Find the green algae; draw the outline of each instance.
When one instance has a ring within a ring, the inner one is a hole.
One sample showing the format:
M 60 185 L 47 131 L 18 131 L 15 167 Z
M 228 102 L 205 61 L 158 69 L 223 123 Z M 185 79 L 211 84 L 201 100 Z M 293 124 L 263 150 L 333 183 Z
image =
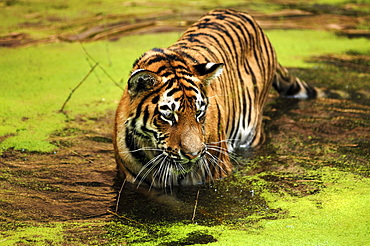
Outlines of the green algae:
M 104 222 L 96 221 L 78 221 L 74 222 L 58 222 L 46 224 L 21 223 L 3 223 L 0 227 L 0 244 L 5 246 L 16 245 L 90 245 L 104 245 L 106 241 L 103 236 L 104 232 Z M 2 232 L 3 229 L 7 229 L 7 232 Z
M 358 245 L 365 244 L 370 238 L 368 231 L 370 224 L 368 218 L 368 209 L 366 205 L 369 201 L 370 197 L 370 192 L 369 179 L 360 177 L 330 168 L 324 168 L 319 171 L 322 180 L 326 186 L 322 191 L 316 194 L 300 198 L 288 196 L 278 197 L 271 193 L 266 195 L 266 199 L 270 201 L 269 203 L 271 207 L 279 208 L 285 211 L 289 211 L 285 218 L 262 223 L 263 228 L 262 235 L 271 236 L 277 245 Z
M 12 231 L 8 231 L 5 233 L 0 233 L 0 244 L 5 246 L 16 245 L 59 245 L 63 243 L 63 224 L 50 225 L 46 226 L 42 225 L 40 226 L 34 225 L 36 226 L 31 226 L 23 224 L 22 226 L 18 227 L 18 226 Z

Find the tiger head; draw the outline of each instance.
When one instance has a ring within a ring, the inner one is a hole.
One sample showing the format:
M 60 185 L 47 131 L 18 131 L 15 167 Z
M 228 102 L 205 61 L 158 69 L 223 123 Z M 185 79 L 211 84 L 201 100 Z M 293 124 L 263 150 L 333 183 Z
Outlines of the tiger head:
M 207 126 L 207 120 L 213 119 L 209 116 L 210 104 L 207 94 L 211 81 L 221 74 L 223 67 L 222 63 L 196 63 L 189 65 L 188 61 L 172 50 L 163 50 L 155 49 L 144 54 L 134 65 L 133 71 L 127 83 L 127 88 L 117 112 L 117 118 L 121 118 L 125 122 L 116 122 L 118 133 L 117 137 L 121 139 L 117 144 L 122 167 L 126 176 L 130 176 L 139 183 L 144 182 L 156 187 L 165 187 L 173 185 L 187 185 L 201 183 L 211 179 L 215 176 L 214 169 L 220 169 L 222 160 L 211 152 L 216 151 L 226 153 L 226 149 L 212 145 L 211 141 L 218 142 L 210 136 L 215 134 Z M 220 172 L 228 173 L 230 170 L 221 170 Z

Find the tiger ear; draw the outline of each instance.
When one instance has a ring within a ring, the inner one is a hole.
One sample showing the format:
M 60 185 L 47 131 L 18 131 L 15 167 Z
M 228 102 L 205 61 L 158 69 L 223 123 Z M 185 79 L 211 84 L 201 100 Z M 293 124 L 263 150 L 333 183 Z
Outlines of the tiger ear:
M 222 63 L 202 63 L 204 64 L 200 64 L 194 65 L 194 67 L 198 76 L 203 80 L 206 85 L 209 85 L 210 81 L 218 76 L 222 73 L 224 64 Z
M 153 88 L 154 84 L 158 81 L 158 76 L 154 73 L 150 71 L 143 69 L 138 69 L 133 72 L 132 73 L 128 81 L 128 91 L 131 97 L 135 97 L 137 95 L 141 92 L 146 91 L 152 88 Z

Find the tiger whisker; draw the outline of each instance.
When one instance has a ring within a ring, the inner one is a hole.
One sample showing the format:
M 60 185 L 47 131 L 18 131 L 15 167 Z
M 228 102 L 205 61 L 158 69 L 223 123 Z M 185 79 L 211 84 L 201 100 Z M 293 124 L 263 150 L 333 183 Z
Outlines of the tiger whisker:
M 143 147 L 135 150 L 132 150 L 120 152 L 121 153 L 132 153 L 140 151 L 163 151 L 163 150 L 155 148 L 147 147 Z
M 170 191 L 172 194 L 172 183 L 173 185 L 175 175 L 174 174 L 174 167 L 176 167 L 177 169 L 178 164 L 172 159 L 170 159 L 170 165 L 168 165 L 167 176 L 169 177 L 167 178 L 168 180 Z
M 226 142 L 227 143 L 235 141 L 239 141 L 241 139 L 224 139 L 226 140 L 222 140 L 215 142 L 210 142 L 207 144 L 217 144 Z
M 145 164 L 140 170 L 134 180 L 135 181 L 139 178 L 141 173 L 148 167 L 151 165 L 152 165 L 144 174 L 141 178 L 139 182 L 137 187 L 139 187 L 141 184 L 153 169 L 158 165 L 158 161 L 161 162 L 161 159 L 166 158 L 167 155 L 166 155 L 163 153 L 155 157 Z
M 239 139 L 225 139 L 227 140 L 223 140 L 215 142 L 210 142 L 206 145 L 208 146 L 212 146 L 220 148 L 223 148 L 226 152 L 231 153 L 233 152 L 228 149 L 224 147 L 219 146 L 218 144 L 223 143 L 227 142 L 226 143 L 228 144 L 234 142 L 239 141 Z
M 149 161 L 141 168 L 137 175 L 138 178 L 142 172 L 150 165 L 155 164 L 158 159 L 163 157 L 163 154 L 160 154 Z M 155 166 L 157 165 L 152 165 Z
M 152 187 L 155 186 L 156 179 L 158 170 L 160 170 L 162 166 L 162 164 L 165 160 L 165 158 L 161 160 L 160 163 L 159 167 L 153 174 L 152 179 L 149 189 L 150 191 Z
M 207 176 L 204 174 L 208 174 L 208 177 L 209 175 L 211 181 L 213 182 L 214 181 L 213 176 L 209 167 L 208 160 L 207 162 L 207 157 L 203 157 L 201 160 L 203 164 L 202 166 L 201 164 L 201 168 L 203 173 L 203 177 Z
M 218 162 L 223 163 L 224 163 L 221 159 L 216 156 L 212 155 L 210 152 L 206 151 L 206 154 L 210 157 L 209 160 L 213 163 L 214 163 L 218 166 L 219 166 Z
M 225 151 L 225 150 L 213 147 L 209 147 L 211 148 L 208 148 L 208 150 L 212 150 L 222 154 L 226 156 L 230 156 L 232 154 L 229 152 Z
M 211 152 L 206 151 L 206 154 L 209 155 L 210 159 L 209 157 L 210 162 L 217 166 L 226 174 L 227 174 L 227 173 L 219 163 L 219 162 L 224 163 L 222 160 L 215 156 L 210 153 Z
M 237 158 L 236 160 L 236 155 L 232 152 L 231 152 L 225 148 L 224 148 L 217 146 L 212 145 L 207 147 L 209 148 L 207 149 L 215 151 L 227 156 L 235 162 L 238 163 Z
M 209 149 L 220 151 L 218 152 L 222 153 L 221 152 L 226 155 L 228 155 L 232 153 L 233 152 L 228 151 L 228 149 L 226 148 L 221 147 L 217 146 L 215 146 L 211 145 L 206 148 Z
M 183 175 L 187 173 L 186 169 L 179 163 L 175 161 L 174 162 L 176 169 L 176 171 L 182 175 Z
M 172 176 L 170 175 L 169 175 L 171 164 L 168 163 L 170 162 L 166 162 L 164 166 L 163 164 L 163 169 L 160 176 L 161 180 L 161 183 L 165 185 L 162 187 L 167 187 L 167 182 L 169 182 Z
M 168 156 L 166 155 L 161 161 L 161 162 L 157 170 L 153 173 L 153 177 L 150 188 L 155 184 L 157 177 L 161 177 L 159 178 L 158 179 L 159 183 L 162 183 L 164 188 L 165 187 L 167 186 L 168 175 L 168 172 L 165 172 L 165 169 L 169 170 L 168 169 L 170 165 L 168 163 L 170 162 L 167 160 Z

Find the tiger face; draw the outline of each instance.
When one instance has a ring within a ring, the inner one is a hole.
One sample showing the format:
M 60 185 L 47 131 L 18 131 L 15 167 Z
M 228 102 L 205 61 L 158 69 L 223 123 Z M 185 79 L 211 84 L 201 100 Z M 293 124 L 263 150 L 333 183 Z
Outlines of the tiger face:
M 141 58 L 140 63 L 135 66 L 129 79 L 126 91 L 119 107 L 128 115 L 117 124 L 118 130 L 118 135 L 121 139 L 117 147 L 122 165 L 126 177 L 139 184 L 143 182 L 156 187 L 165 187 L 173 185 L 184 185 L 201 183 L 213 178 L 212 170 L 215 166 L 222 169 L 219 156 L 220 152 L 224 155 L 228 151 L 220 151 L 218 146 L 211 143 L 212 139 L 207 133 L 206 120 L 211 108 L 207 93 L 209 85 L 222 71 L 223 64 L 207 63 L 190 65 L 178 59 L 173 61 L 173 51 L 165 50 L 158 51 L 154 50 L 147 53 Z M 164 56 L 161 64 L 156 63 L 154 67 L 145 58 Z M 220 170 L 226 175 L 230 169 Z M 116 115 L 120 118 L 120 110 Z

